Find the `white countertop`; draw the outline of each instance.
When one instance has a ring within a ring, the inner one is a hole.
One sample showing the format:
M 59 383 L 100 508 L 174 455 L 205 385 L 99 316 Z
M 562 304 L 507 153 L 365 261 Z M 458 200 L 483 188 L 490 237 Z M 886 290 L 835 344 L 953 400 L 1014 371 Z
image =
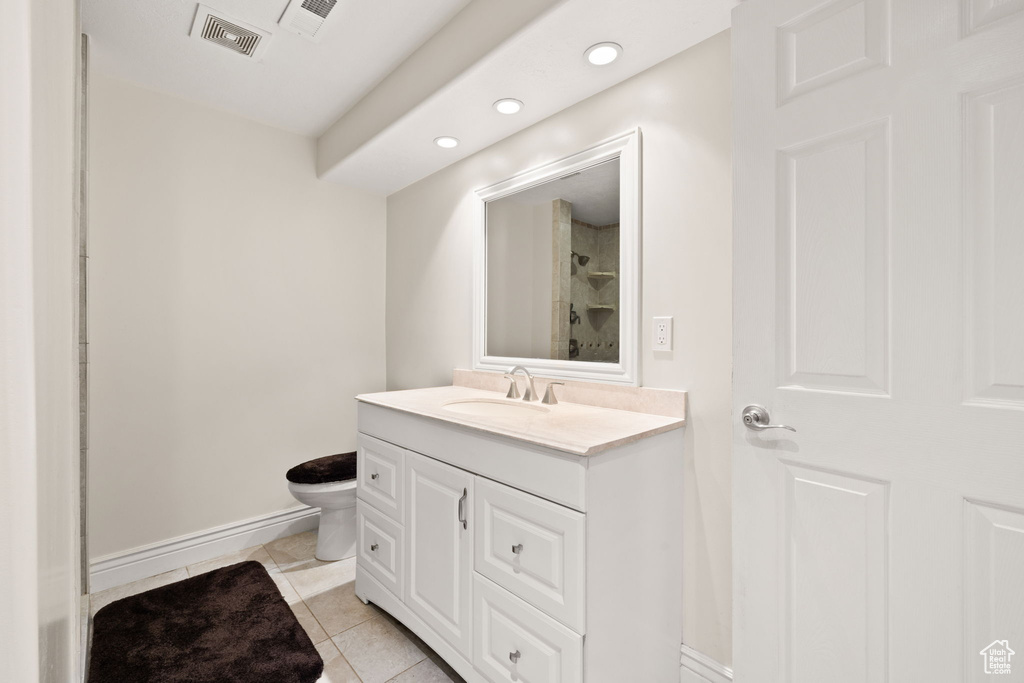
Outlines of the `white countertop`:
M 462 386 L 447 386 L 431 388 L 363 394 L 356 397 L 361 402 L 422 416 L 513 439 L 582 456 L 587 456 L 658 434 L 681 428 L 685 425 L 685 419 L 564 402 L 548 406 L 535 401 L 528 405 L 545 407 L 549 412 L 512 416 L 481 416 L 456 413 L 446 409 L 444 404 L 471 399 L 484 399 L 521 404 L 521 400 L 505 399 L 504 394 Z

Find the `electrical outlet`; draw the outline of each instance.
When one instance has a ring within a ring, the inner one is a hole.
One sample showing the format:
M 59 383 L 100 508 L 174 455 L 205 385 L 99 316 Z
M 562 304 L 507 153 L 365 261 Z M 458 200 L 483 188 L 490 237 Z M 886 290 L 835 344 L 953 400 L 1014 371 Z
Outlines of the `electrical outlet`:
M 673 319 L 670 315 L 669 317 L 653 317 L 653 351 L 671 351 L 673 339 Z

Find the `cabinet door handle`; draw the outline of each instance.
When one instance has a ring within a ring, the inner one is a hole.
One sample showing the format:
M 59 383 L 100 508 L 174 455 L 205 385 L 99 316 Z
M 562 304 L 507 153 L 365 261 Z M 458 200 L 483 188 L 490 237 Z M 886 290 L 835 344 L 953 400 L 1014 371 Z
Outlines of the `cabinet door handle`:
M 509 658 L 512 663 L 516 664 L 521 656 L 520 650 L 517 650 L 509 654 Z
M 379 473 L 375 473 L 371 474 L 371 480 L 375 480 L 379 479 Z
M 512 546 L 512 552 L 517 555 L 521 553 L 523 549 L 523 544 L 520 543 Z
M 379 546 L 379 544 L 375 543 L 370 546 L 370 550 L 374 552 L 376 552 Z
M 463 493 L 458 502 L 458 521 L 462 523 L 463 529 L 468 529 L 468 523 L 465 512 L 465 505 L 468 495 L 468 490 L 464 487 Z

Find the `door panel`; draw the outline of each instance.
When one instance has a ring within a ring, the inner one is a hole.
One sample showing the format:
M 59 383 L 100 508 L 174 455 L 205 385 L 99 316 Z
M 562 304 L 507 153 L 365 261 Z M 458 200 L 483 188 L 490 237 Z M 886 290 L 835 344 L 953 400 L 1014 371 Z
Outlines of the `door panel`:
M 865 70 L 887 64 L 889 51 L 887 0 L 831 0 L 797 16 L 779 28 L 778 49 L 779 101 L 783 102 Z
M 801 388 L 836 390 L 874 394 L 888 394 L 889 341 L 888 336 L 888 280 L 887 276 L 889 195 L 889 122 L 878 121 L 779 152 L 779 219 L 777 225 L 779 339 L 777 343 L 780 383 Z
M 406 530 L 408 535 L 406 604 L 429 625 L 469 659 L 472 634 L 470 629 L 472 610 L 471 600 L 472 534 L 468 519 L 473 503 L 473 475 L 430 458 L 407 451 L 405 457 L 408 498 Z M 465 523 L 460 522 L 460 509 Z
M 951 683 L 984 679 L 981 650 L 996 640 L 1024 653 L 1024 456 L 1024 141 L 1024 4 L 1018 0 L 747 0 L 734 11 L 734 416 L 754 402 L 768 407 L 773 423 L 791 424 L 797 431 L 751 431 L 736 421 L 733 456 L 734 544 L 734 667 L 736 683 L 789 683 L 793 681 Z M 1002 680 L 1024 680 L 1024 659 Z
M 1024 79 L 1017 78 L 965 96 L 967 150 L 965 202 L 970 228 L 966 264 L 968 293 L 967 298 L 969 365 L 968 399 L 1020 408 L 1024 405 L 1024 309 L 1021 303 L 1021 294 L 1024 290 L 1024 205 L 1021 199 L 1020 179 L 1024 171 L 1024 137 L 1019 129 L 1024 116 Z
M 1024 561 L 1024 511 L 1008 509 L 973 501 L 964 501 L 964 527 L 967 556 L 965 591 L 968 642 L 988 644 L 998 640 L 1009 639 L 1009 647 L 1019 649 L 1019 641 L 1009 637 L 1013 634 L 1021 634 L 1024 620 L 1024 599 L 1016 587 L 1021 580 L 1021 566 Z M 991 674 L 986 674 L 983 666 L 976 665 L 983 660 L 980 645 L 973 666 L 969 668 L 968 682 L 977 683 L 991 680 Z M 1014 665 L 1012 656 L 1009 665 Z
M 963 0 L 964 12 L 966 17 L 967 31 L 971 33 L 987 25 L 1013 15 L 1018 12 L 1024 11 L 1024 0 Z
M 782 541 L 784 620 L 786 682 L 795 683 L 818 683 L 832 679 L 834 670 L 842 670 L 853 680 L 884 681 L 886 665 L 887 507 L 888 487 L 881 483 L 783 462 L 781 498 L 784 502 Z

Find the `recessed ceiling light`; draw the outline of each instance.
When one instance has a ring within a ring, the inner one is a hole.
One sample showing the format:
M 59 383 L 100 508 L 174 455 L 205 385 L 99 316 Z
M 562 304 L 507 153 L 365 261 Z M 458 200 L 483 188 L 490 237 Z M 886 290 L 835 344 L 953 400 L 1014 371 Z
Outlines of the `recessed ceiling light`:
M 444 148 L 452 148 L 456 147 L 459 143 L 459 139 L 449 136 L 442 136 L 434 139 L 434 143 L 438 146 Z
M 494 108 L 500 113 L 505 114 L 514 114 L 519 112 L 523 108 L 523 103 L 518 100 L 510 98 L 505 98 L 497 101 L 493 104 Z
M 594 45 L 587 49 L 585 53 L 586 59 L 592 64 L 600 66 L 609 64 L 619 57 L 622 51 L 621 45 L 611 42 L 603 42 Z

